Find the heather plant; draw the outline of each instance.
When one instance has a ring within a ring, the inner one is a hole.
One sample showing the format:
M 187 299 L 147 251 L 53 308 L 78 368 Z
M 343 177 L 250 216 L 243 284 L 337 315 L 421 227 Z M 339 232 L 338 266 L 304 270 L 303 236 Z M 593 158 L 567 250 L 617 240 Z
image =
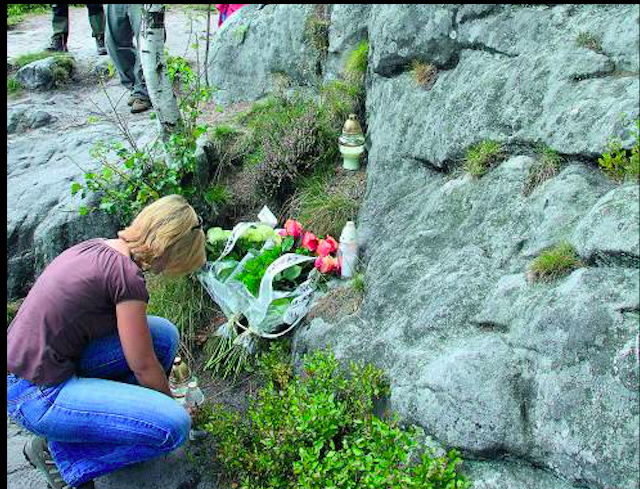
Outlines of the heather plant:
M 531 265 L 528 272 L 528 277 L 530 281 L 535 282 L 537 281 L 548 282 L 555 280 L 569 273 L 582 265 L 580 260 L 572 245 L 567 242 L 563 242 L 542 252 L 536 260 Z
M 295 376 L 286 359 L 286 350 L 275 351 L 272 347 L 259 361 L 259 370 L 264 373 L 267 381 L 245 415 L 218 406 L 214 407 L 205 428 L 216 440 L 216 458 L 236 480 L 235 484 L 245 488 L 320 489 L 331 487 L 374 489 L 387 487 L 424 488 L 467 488 L 471 485 L 457 472 L 461 459 L 455 450 L 440 456 L 426 449 L 418 462 L 411 462 L 418 449 L 416 429 L 402 430 L 396 421 L 381 419 L 373 414 L 374 402 L 389 395 L 389 385 L 382 371 L 370 365 L 352 363 L 349 367 L 341 366 L 330 351 L 319 351 L 304 357 L 301 374 Z
M 307 18 L 304 33 L 305 41 L 317 51 L 322 62 L 326 59 L 329 45 L 329 31 L 328 4 L 314 4 L 312 13 Z

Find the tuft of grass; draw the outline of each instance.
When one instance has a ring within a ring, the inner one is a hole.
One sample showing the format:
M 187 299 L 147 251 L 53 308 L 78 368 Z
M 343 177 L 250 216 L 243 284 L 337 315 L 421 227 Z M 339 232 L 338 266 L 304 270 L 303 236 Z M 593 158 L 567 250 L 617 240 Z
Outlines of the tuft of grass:
M 576 38 L 576 44 L 580 47 L 586 48 L 601 54 L 602 50 L 601 37 L 585 31 L 582 32 L 580 32 Z
M 412 64 L 412 68 L 411 69 L 414 74 L 417 84 L 425 90 L 427 91 L 431 89 L 437 80 L 438 72 L 437 68 L 432 64 L 419 61 L 415 60 Z
M 204 196 L 205 201 L 211 206 L 218 208 L 219 207 L 224 206 L 230 203 L 232 195 L 228 187 L 222 184 L 213 184 L 210 188 L 205 191 Z
M 528 279 L 532 282 L 549 282 L 559 278 L 582 266 L 582 264 L 572 245 L 565 241 L 544 251 L 540 255 L 531 265 L 528 271 Z
M 467 172 L 474 177 L 478 178 L 483 175 L 493 166 L 504 158 L 504 156 L 501 152 L 501 148 L 499 142 L 488 140 L 484 140 L 477 145 L 469 149 L 466 154 L 464 160 L 464 167 Z
M 350 114 L 354 113 L 361 116 L 364 112 L 364 90 L 362 84 L 345 81 L 336 80 L 323 85 L 320 92 L 322 103 L 326 108 L 331 118 L 331 124 L 336 126 L 341 127 Z M 365 119 L 360 117 L 361 120 Z
M 366 279 L 364 273 L 360 272 L 355 275 L 352 282 L 352 286 L 356 292 L 363 295 L 366 291 Z
M 209 324 L 215 312 L 215 307 L 208 294 L 202 286 L 194 277 L 188 276 L 177 279 L 165 277 L 161 275 L 149 275 L 147 281 L 150 298 L 148 306 L 148 314 L 163 317 L 175 324 L 181 333 L 180 356 L 187 359 L 193 359 L 196 332 Z
M 365 40 L 360 43 L 348 56 L 345 66 L 344 71 L 346 79 L 355 82 L 362 82 L 366 73 L 368 65 L 369 42 Z
M 623 149 L 621 140 L 612 137 L 607 143 L 607 151 L 598 160 L 599 166 L 614 179 L 620 181 L 629 180 L 638 182 L 640 178 L 640 118 L 635 121 L 631 134 L 635 138 L 635 142 L 630 150 Z
M 11 29 L 23 21 L 28 14 L 40 13 L 49 11 L 49 4 L 7 4 L 7 30 Z
M 339 236 L 343 226 L 349 220 L 355 221 L 360 204 L 364 195 L 366 185 L 363 172 L 355 172 L 339 175 L 329 173 L 314 175 L 302 179 L 298 182 L 297 189 L 287 206 L 288 215 L 296 216 L 300 223 L 307 229 L 311 229 L 318 235 L 330 235 L 335 237 Z
M 27 53 L 16 58 L 12 60 L 12 64 L 18 69 L 19 69 L 33 62 L 54 56 L 56 53 L 52 51 L 41 51 L 39 52 Z
M 562 163 L 562 159 L 556 150 L 554 150 L 545 145 L 540 145 L 537 150 L 538 156 L 538 160 L 534 166 L 530 170 L 527 181 L 523 189 L 523 194 L 527 196 L 531 194 L 541 183 L 556 176 L 559 172 Z

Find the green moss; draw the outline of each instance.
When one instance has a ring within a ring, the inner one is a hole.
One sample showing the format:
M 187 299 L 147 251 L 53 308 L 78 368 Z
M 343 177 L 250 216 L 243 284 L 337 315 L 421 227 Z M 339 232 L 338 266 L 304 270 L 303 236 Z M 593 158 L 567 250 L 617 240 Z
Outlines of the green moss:
M 563 242 L 542 252 L 536 260 L 531 265 L 529 269 L 529 279 L 534 282 L 537 281 L 548 282 L 559 278 L 582 266 L 578 256 L 571 244 L 567 242 Z
M 55 55 L 56 53 L 52 51 L 40 51 L 42 52 L 27 53 L 16 58 L 12 60 L 12 64 L 18 69 L 23 67 L 30 63 L 50 57 Z
M 483 175 L 493 166 L 503 158 L 500 145 L 497 141 L 486 140 L 481 142 L 467 151 L 464 161 L 465 170 L 472 176 L 477 178 Z

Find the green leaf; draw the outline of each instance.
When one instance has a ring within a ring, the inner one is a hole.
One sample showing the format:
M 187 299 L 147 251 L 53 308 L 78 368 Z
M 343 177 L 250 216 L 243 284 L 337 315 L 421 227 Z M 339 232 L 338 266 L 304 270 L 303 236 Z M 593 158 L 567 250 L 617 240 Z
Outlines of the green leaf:
M 289 252 L 293 247 L 295 241 L 293 237 L 294 236 L 290 236 L 286 238 L 285 238 L 282 244 L 282 252 L 285 253 Z
M 71 194 L 74 195 L 81 190 L 82 190 L 83 186 L 76 182 L 73 182 L 71 186 Z

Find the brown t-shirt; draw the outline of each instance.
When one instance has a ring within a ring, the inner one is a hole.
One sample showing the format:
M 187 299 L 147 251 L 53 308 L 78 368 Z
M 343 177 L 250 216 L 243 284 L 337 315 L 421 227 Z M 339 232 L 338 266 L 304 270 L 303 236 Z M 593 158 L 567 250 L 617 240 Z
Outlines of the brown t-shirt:
M 22 304 L 7 333 L 7 371 L 36 384 L 49 386 L 64 382 L 76 372 L 76 365 L 85 348 L 91 340 L 117 332 L 116 304 L 129 300 L 149 301 L 149 297 L 142 271 L 132 260 L 111 247 L 102 239 L 92 239 L 69 248 L 53 260 L 39 277 Z

